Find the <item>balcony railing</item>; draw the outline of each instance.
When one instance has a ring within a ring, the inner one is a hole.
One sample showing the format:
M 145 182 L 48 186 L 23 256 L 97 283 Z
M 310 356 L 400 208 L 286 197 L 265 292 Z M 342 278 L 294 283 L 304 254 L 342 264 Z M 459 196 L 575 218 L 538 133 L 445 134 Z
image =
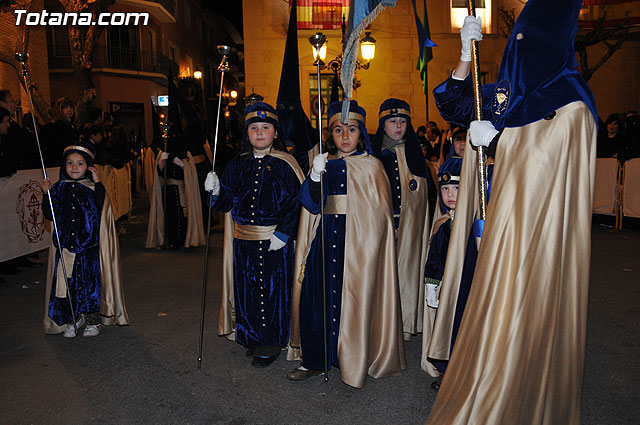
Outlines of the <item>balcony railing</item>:
M 158 53 L 125 48 L 105 46 L 98 46 L 95 51 L 92 64 L 92 68 L 108 68 L 133 71 L 167 74 L 171 71 L 172 75 L 177 75 L 179 68 L 177 64 L 165 56 Z M 72 64 L 68 46 L 50 46 L 49 51 L 49 69 L 71 68 Z

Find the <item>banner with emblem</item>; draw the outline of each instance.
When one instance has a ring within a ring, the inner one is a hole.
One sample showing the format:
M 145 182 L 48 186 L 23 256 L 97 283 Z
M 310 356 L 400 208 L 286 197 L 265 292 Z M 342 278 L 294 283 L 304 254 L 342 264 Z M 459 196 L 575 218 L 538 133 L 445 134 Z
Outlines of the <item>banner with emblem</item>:
M 41 208 L 43 193 L 41 186 L 43 176 L 41 168 L 31 170 L 22 170 L 10 177 L 0 178 L 0 223 L 2 231 L 2 244 L 0 244 L 0 261 L 4 261 L 47 248 L 50 241 L 49 227 L 45 225 L 45 219 Z M 47 169 L 47 174 L 52 183 L 58 182 L 59 174 L 59 167 Z

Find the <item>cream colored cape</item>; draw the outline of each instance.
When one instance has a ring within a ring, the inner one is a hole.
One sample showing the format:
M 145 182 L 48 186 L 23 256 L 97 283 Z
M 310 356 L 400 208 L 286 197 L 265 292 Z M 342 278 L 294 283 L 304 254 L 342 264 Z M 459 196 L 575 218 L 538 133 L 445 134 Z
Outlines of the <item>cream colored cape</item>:
M 504 129 L 497 148 L 491 196 L 473 282 L 457 339 L 448 367 L 427 424 L 519 424 L 578 425 L 580 421 L 580 405 L 585 346 L 590 250 L 590 226 L 595 163 L 596 123 L 584 102 L 577 101 L 558 109 L 554 119 L 538 121 L 522 127 Z M 460 197 L 473 195 L 474 191 L 464 190 L 459 194 L 457 209 L 461 208 Z
M 120 253 L 116 226 L 109 198 L 106 194 L 101 216 L 99 240 L 99 252 L 101 275 L 101 288 L 100 311 L 103 326 L 114 325 L 129 325 L 129 319 L 125 304 L 121 272 Z M 51 241 L 49 249 L 45 296 L 45 305 L 43 322 L 45 334 L 56 334 L 65 331 L 67 324 L 58 325 L 48 316 L 50 295 L 54 272 L 56 249 Z M 65 264 L 68 274 L 72 271 L 73 265 Z
M 423 300 L 423 310 L 424 308 L 423 319 L 421 357 L 421 369 L 428 373 L 430 376 L 437 377 L 441 376 L 441 374 L 432 363 L 427 360 L 427 350 L 433 337 L 433 330 L 436 320 L 436 312 L 439 316 L 440 314 L 439 308 L 437 309 L 432 308 L 427 305 L 426 300 Z M 439 197 L 438 195 L 436 210 L 440 213 L 436 215 L 439 217 L 434 219 L 434 221 L 429 238 L 428 247 L 430 248 L 432 239 L 442 224 L 446 223 L 449 218 L 451 218 L 451 213 L 449 210 L 447 213 L 443 214 L 439 205 Z M 426 297 L 425 293 L 422 297 Z
M 404 144 L 394 148 L 397 158 L 400 180 L 402 205 L 399 224 L 397 247 L 397 263 L 403 324 L 403 330 L 405 334 L 416 334 L 423 331 L 424 289 L 423 281 L 424 269 L 427 260 L 428 240 L 430 228 L 427 179 L 412 174 L 407 165 L 405 148 Z M 418 184 L 415 191 L 410 190 L 409 183 L 412 179 Z
M 201 200 L 199 190 L 199 185 L 194 161 L 191 154 L 187 152 L 187 160 L 183 160 L 184 166 L 184 190 L 187 207 L 187 228 L 184 247 L 197 247 L 205 244 L 206 235 L 202 226 L 202 215 Z M 146 248 L 154 248 L 164 244 L 164 213 L 162 200 L 163 194 L 163 176 L 156 175 L 153 181 L 153 193 L 151 198 L 147 237 L 145 245 Z M 155 164 L 153 169 L 156 170 L 162 155 L 162 151 L 160 151 L 157 156 Z
M 154 152 L 151 148 L 147 147 L 144 151 L 143 171 L 144 183 L 145 189 L 150 201 L 152 200 L 154 182 L 155 178 L 156 170 L 155 165 L 156 161 Z
M 347 207 L 344 268 L 338 350 L 341 378 L 346 384 L 358 388 L 363 387 L 367 374 L 375 378 L 397 375 L 405 368 L 404 348 L 396 258 L 396 249 L 389 183 L 382 163 L 374 157 L 364 153 L 344 158 L 347 168 Z M 304 265 L 318 226 L 318 217 L 302 208 L 297 244 L 295 276 L 299 277 L 294 283 L 294 306 L 292 318 L 299 319 L 299 299 Z M 291 342 L 292 347 L 299 347 L 299 323 L 293 323 Z
M 234 299 L 233 258 L 234 222 L 230 211 L 225 214 L 225 228 L 223 242 L 222 301 L 219 316 L 218 336 L 225 336 L 231 340 L 235 340 L 235 320 Z M 285 161 L 293 170 L 300 182 L 304 181 L 304 175 L 297 162 L 293 156 L 285 152 L 272 149 L 268 155 Z M 299 296 L 298 299 L 294 299 L 294 304 L 299 303 Z

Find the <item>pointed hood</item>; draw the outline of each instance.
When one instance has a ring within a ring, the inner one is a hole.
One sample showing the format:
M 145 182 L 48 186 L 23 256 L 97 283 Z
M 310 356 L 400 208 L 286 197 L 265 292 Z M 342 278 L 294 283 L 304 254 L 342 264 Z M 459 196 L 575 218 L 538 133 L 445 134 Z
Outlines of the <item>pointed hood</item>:
M 574 101 L 583 101 L 589 108 L 597 121 L 596 107 L 591 90 L 578 72 L 574 44 L 577 28 L 577 23 L 582 0 L 529 0 L 520 14 L 505 48 L 494 92 L 490 102 L 492 121 L 497 128 L 522 126 L 540 120 L 561 107 Z
M 309 168 L 307 152 L 318 142 L 318 132 L 312 126 L 301 105 L 298 49 L 297 26 L 297 10 L 296 1 L 292 0 L 291 5 L 290 17 L 277 102 L 277 112 L 282 133 L 281 137 L 290 153 L 294 156 L 305 173 Z

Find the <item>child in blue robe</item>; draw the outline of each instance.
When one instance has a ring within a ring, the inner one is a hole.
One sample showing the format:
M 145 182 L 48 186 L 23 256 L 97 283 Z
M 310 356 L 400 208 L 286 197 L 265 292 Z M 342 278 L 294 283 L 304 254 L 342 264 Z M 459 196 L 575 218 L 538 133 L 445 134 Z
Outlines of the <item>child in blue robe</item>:
M 212 171 L 205 182 L 205 189 L 213 194 L 213 208 L 217 211 L 228 213 L 225 225 L 225 244 L 223 257 L 223 300 L 220 315 L 219 335 L 232 336 L 234 329 L 233 316 L 235 312 L 235 340 L 247 348 L 247 356 L 253 356 L 252 367 L 266 367 L 276 360 L 282 349 L 288 345 L 291 316 L 291 293 L 293 281 L 294 247 L 300 209 L 298 195 L 303 175 L 293 156 L 275 148 L 278 143 L 278 118 L 273 107 L 265 102 L 258 102 L 247 107 L 245 114 L 245 136 L 243 152 L 229 163 L 220 179 Z
M 60 326 L 67 324 L 63 337 L 70 338 L 76 337 L 76 330 L 88 322 L 83 334 L 84 338 L 99 335 L 101 290 L 101 275 L 99 245 L 100 223 L 105 196 L 105 189 L 93 164 L 95 149 L 90 143 L 76 142 L 64 149 L 59 181 L 54 185 L 47 179 L 43 181 L 42 186 L 45 191 L 50 189 L 51 199 L 55 213 L 66 272 L 68 279 L 65 283 L 57 237 L 53 236 L 53 244 L 56 248 L 54 272 L 49 301 L 48 317 Z M 49 220 L 53 219 L 48 195 L 46 192 L 43 198 L 43 214 Z M 72 315 L 69 300 L 69 296 L 74 310 Z M 74 315 L 76 319 L 76 326 L 72 325 Z
M 365 111 L 352 99 L 347 124 L 341 122 L 341 102 L 333 102 L 329 108 L 329 127 L 331 135 L 327 143 L 328 153 L 315 156 L 311 172 L 301 187 L 300 200 L 304 206 L 299 234 L 296 261 L 299 295 L 299 316 L 294 310 L 294 317 L 299 317 L 299 331 L 302 365 L 287 374 L 289 380 L 300 381 L 321 374 L 324 369 L 323 298 L 326 297 L 326 316 L 328 367 L 336 366 L 340 368 L 341 380 L 351 386 L 361 389 L 368 375 L 378 378 L 400 374 L 405 365 L 391 194 L 389 182 L 382 163 L 371 154 L 365 124 Z M 321 234 L 324 227 L 324 269 L 323 271 Z M 324 200 L 320 195 L 320 179 L 322 179 Z M 326 291 L 323 295 L 323 272 L 326 280 Z M 322 201 L 324 205 L 324 216 L 320 216 Z M 310 223 L 306 229 L 302 227 L 305 222 Z

